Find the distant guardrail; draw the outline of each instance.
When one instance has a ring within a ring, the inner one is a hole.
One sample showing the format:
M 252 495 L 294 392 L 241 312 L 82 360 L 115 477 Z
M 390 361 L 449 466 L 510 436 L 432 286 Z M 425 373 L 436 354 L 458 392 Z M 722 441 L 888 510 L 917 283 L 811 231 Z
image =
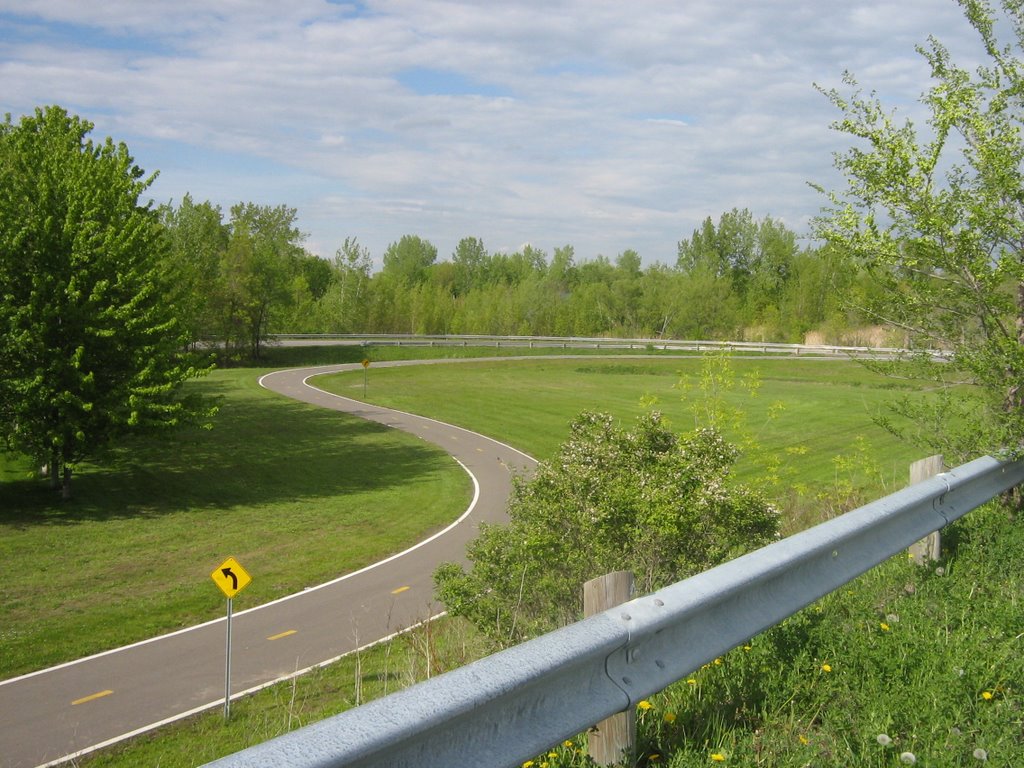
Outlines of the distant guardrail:
M 850 357 L 892 359 L 912 354 L 911 350 L 882 347 L 813 345 L 767 342 L 655 339 L 624 339 L 608 337 L 558 337 L 536 336 L 458 335 L 371 334 L 275 334 L 268 337 L 271 342 L 312 344 L 323 343 L 361 344 L 365 346 L 469 346 L 517 348 L 612 349 L 707 352 L 726 350 L 752 353 L 803 356 Z M 923 352 L 934 359 L 944 359 L 948 354 L 940 350 L 927 350 Z
M 666 687 L 997 495 L 1024 481 L 1024 461 L 1005 463 L 986 457 L 936 476 L 829 521 L 663 589 L 384 698 L 211 763 L 216 768 L 287 766 L 291 768 L 445 768 L 462 765 L 511 768 Z

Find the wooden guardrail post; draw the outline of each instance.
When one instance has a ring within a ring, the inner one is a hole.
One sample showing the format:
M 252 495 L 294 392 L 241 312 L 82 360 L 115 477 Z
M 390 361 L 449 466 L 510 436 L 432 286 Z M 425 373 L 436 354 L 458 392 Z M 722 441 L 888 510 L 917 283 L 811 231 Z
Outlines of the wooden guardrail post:
M 599 766 L 615 765 L 621 763 L 632 764 L 635 741 L 635 711 L 629 710 L 611 716 L 590 729 L 588 742 L 590 758 Z M 633 587 L 633 574 L 629 571 L 616 571 L 588 581 L 583 586 L 584 614 L 590 616 L 629 601 L 632 597 Z
M 910 556 L 919 566 L 938 560 L 940 555 L 941 539 L 939 530 L 912 545 L 909 549 Z M 915 462 L 910 467 L 910 485 L 921 482 L 944 471 L 943 455 L 934 455 Z

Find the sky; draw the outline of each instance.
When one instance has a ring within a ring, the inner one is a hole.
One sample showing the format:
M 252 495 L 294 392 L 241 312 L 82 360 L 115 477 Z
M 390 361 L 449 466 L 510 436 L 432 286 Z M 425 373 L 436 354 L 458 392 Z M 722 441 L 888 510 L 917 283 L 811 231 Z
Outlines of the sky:
M 409 233 L 428 239 L 446 261 L 462 237 L 480 237 L 490 252 L 515 252 L 528 243 L 546 252 L 571 244 L 577 263 L 634 249 L 646 264 L 675 264 L 678 243 L 704 222 L 736 207 L 775 218 L 802 235 L 824 202 L 811 183 L 842 189 L 831 158 L 852 142 L 829 127 L 839 113 L 815 87 L 841 87 L 844 70 L 902 115 L 923 123 L 919 98 L 928 86 L 928 69 L 915 47 L 936 35 L 964 66 L 981 61 L 976 37 L 954 0 L 505 0 L 501 3 L 442 0 L 372 0 L 362 3 L 321 0 L 0 0 L 0 111 L 15 118 L 55 103 L 95 124 L 94 137 L 124 141 L 143 170 L 160 173 L 148 192 L 156 203 L 209 200 L 225 210 L 241 201 L 295 207 L 307 250 L 329 259 L 349 236 L 368 249 L 377 267 L 387 246 Z

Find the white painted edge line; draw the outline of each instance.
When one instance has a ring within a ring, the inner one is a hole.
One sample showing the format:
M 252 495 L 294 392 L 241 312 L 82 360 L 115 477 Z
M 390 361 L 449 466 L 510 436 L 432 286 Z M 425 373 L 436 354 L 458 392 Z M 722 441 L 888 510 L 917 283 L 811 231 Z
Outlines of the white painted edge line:
M 421 415 L 395 409 L 372 405 L 365 402 L 327 391 L 308 383 L 310 379 L 323 375 L 328 375 L 334 371 L 318 371 L 303 378 L 302 384 L 327 396 L 366 407 L 370 407 L 399 414 L 424 421 L 444 426 L 485 440 L 507 449 L 536 464 L 537 460 L 528 454 L 506 443 L 466 428 Z M 264 376 L 260 380 L 261 387 Z
M 447 533 L 466 519 L 473 511 L 478 501 L 480 492 L 478 480 L 460 460 L 454 459 L 466 472 L 473 482 L 474 494 L 469 506 L 462 515 L 443 529 L 403 551 L 332 580 L 245 610 L 237 612 L 233 615 L 238 616 L 263 609 L 342 582 L 402 557 L 422 547 Z M 1 686 L 120 652 L 226 621 L 226 616 L 134 643 L 105 651 L 5 680 L 0 682 Z
M 235 617 L 266 608 L 336 584 L 364 573 L 402 557 L 428 544 L 447 533 L 464 521 L 474 510 L 479 499 L 480 489 L 478 480 L 465 464 L 456 458 L 452 457 L 470 477 L 474 488 L 473 498 L 465 512 L 448 526 L 425 539 L 398 553 L 332 580 L 245 610 L 234 613 Z M 32 677 L 41 675 L 148 644 L 226 621 L 225 616 L 212 620 L 154 637 L 32 672 L 16 677 L 0 681 L 0 687 Z
M 35 768 L 51 768 L 85 756 L 94 752 L 197 714 L 223 706 L 224 698 L 216 700 L 162 720 L 142 727 L 40 765 Z M 406 628 L 329 659 L 231 695 L 231 701 L 239 699 L 329 665 L 353 654 L 358 653 L 389 641 L 447 615 L 445 610 Z
M 387 411 L 455 429 L 491 442 L 517 454 L 534 464 L 538 463 L 534 457 L 504 442 L 463 427 L 428 417 L 396 409 L 373 405 L 366 402 L 327 391 L 309 384 L 309 380 L 317 376 L 335 373 L 358 371 L 361 366 L 358 362 L 306 367 L 272 371 L 260 377 L 257 381 L 262 388 L 270 389 L 264 384 L 264 380 L 273 376 L 303 371 L 311 371 L 302 380 L 303 386 L 331 397 L 365 407 Z M 403 367 L 417 365 L 427 365 L 439 363 L 470 363 L 512 361 L 530 361 L 538 359 L 532 356 L 512 356 L 510 357 L 476 358 L 445 358 L 437 360 L 413 360 L 383 361 L 378 363 L 378 368 Z
M 335 579 L 234 614 L 241 615 L 266 608 L 336 584 L 398 559 L 426 545 L 449 532 L 463 522 L 474 510 L 480 497 L 480 488 L 478 479 L 463 462 L 452 456 L 469 476 L 474 486 L 473 498 L 463 514 L 443 529 L 401 552 Z M 93 752 L 221 705 L 224 699 L 218 699 L 83 749 L 37 767 L 50 768 L 84 756 Z M 213 620 L 179 630 L 1 681 L 1 686 L 103 657 L 226 621 L 226 617 Z M 324 661 L 231 695 L 232 700 L 243 697 L 333 663 L 349 655 L 388 641 L 446 614 L 442 611 L 410 627 Z M 431 418 L 379 406 L 373 407 L 438 424 L 484 439 L 518 454 L 531 462 L 536 463 L 534 458 L 510 445 L 468 429 Z M 302 385 L 331 397 L 361 405 L 366 403 L 322 390 L 307 383 L 314 376 L 355 369 L 356 364 L 344 364 L 340 366 L 320 366 L 308 370 L 317 370 L 302 379 Z M 268 373 L 258 379 L 259 385 L 265 388 L 264 379 L 274 374 L 305 370 L 299 368 Z
M 281 602 L 339 583 L 397 559 L 437 539 L 465 520 L 474 510 L 479 498 L 480 490 L 477 478 L 461 461 L 455 459 L 469 475 L 474 485 L 474 495 L 467 510 L 449 526 L 403 551 L 338 578 L 236 613 L 236 616 L 263 609 Z M 226 621 L 225 616 L 136 642 L 0 681 L 0 687 L 33 677 L 56 671 L 92 660 L 145 645 Z M 265 374 L 258 379 L 259 386 L 269 389 L 263 383 L 265 379 L 271 376 L 305 370 L 317 371 L 303 378 L 303 385 L 327 395 L 362 405 L 366 403 L 322 390 L 306 383 L 313 376 L 358 369 L 359 363 L 352 363 L 277 370 Z M 531 461 L 535 459 L 509 445 L 458 426 L 445 424 L 450 427 L 478 436 L 517 453 Z M 440 424 L 444 422 L 396 410 L 395 412 Z

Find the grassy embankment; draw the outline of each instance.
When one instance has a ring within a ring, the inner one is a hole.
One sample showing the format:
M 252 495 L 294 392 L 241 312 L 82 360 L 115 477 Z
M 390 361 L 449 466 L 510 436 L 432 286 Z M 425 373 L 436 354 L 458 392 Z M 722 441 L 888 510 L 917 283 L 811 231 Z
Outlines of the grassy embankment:
M 238 611 L 336 577 L 402 549 L 461 514 L 472 494 L 469 478 L 447 455 L 415 438 L 357 419 L 291 401 L 257 387 L 257 369 L 218 371 L 195 385 L 223 400 L 215 428 L 126 443 L 99 464 L 85 464 L 74 474 L 74 499 L 63 504 L 43 481 L 28 479 L 25 463 L 6 457 L 0 489 L 0 678 L 8 677 L 222 616 L 225 602 L 208 575 L 229 554 L 259 578 L 234 600 Z
M 1011 528 L 996 514 L 973 516 L 939 576 L 893 561 L 767 635 L 655 698 L 640 715 L 641 761 L 655 764 L 706 765 L 720 757 L 736 765 L 892 765 L 903 751 L 942 755 L 929 764 L 968 765 L 974 749 L 987 749 L 993 764 L 1013 764 L 1003 758 L 1019 754 L 1020 715 L 1016 688 L 1020 673 L 1011 629 L 1022 617 L 1016 600 L 1021 588 L 1015 576 L 1024 560 Z M 387 371 L 371 367 L 370 396 L 498 435 L 542 458 L 558 442 L 569 418 L 584 405 L 627 417 L 638 411 L 641 395 L 654 395 L 681 429 L 692 422 L 672 372 L 650 370 L 647 363 L 545 363 L 535 368 L 514 363 L 470 376 L 463 366 Z M 415 678 L 429 656 L 436 671 L 473 656 L 475 641 L 452 621 L 444 633 L 425 630 L 238 703 L 227 726 L 216 715 L 204 716 L 84 762 L 93 765 L 194 765 L 326 715 Z M 859 434 L 871 434 L 867 416 L 890 385 L 861 379 L 864 373 L 840 372 L 834 363 L 810 362 L 764 378 L 757 403 L 766 408 L 776 398 L 770 388 L 798 392 L 781 417 L 762 428 L 759 441 L 819 467 L 794 469 L 835 491 L 845 489 L 831 460 Z M 906 463 L 897 445 L 874 450 L 887 482 L 901 483 Z M 551 767 L 583 764 L 574 744 L 537 759 Z M 362 385 L 361 373 L 335 383 L 349 395 Z M 832 417 L 848 413 L 854 404 L 861 421 L 838 426 Z M 82 523 L 100 524 L 103 520 L 63 520 L 72 538 Z M 457 402 L 472 416 L 448 415 Z M 894 743 L 884 748 L 875 738 L 884 732 Z
M 631 420 L 649 408 L 659 409 L 678 431 L 707 425 L 707 400 L 719 400 L 717 409 L 741 413 L 738 425 L 728 418 L 723 427 L 730 438 L 743 445 L 746 454 L 737 467 L 739 476 L 772 494 L 788 512 L 787 530 L 803 527 L 839 510 L 904 486 L 910 462 L 921 456 L 871 421 L 895 395 L 917 391 L 916 383 L 880 377 L 847 360 L 772 358 L 727 360 L 728 371 L 713 385 L 702 383 L 705 360 L 694 356 L 665 359 L 575 360 L 556 359 L 444 365 L 429 370 L 369 368 L 367 396 L 376 403 L 437 418 L 502 439 L 540 459 L 550 456 L 565 437 L 568 420 L 582 409 L 608 411 L 620 420 Z M 352 397 L 362 397 L 363 378 L 360 372 L 319 377 L 316 385 Z M 753 391 L 746 383 L 756 381 Z
M 1024 542 L 1017 520 L 995 508 L 978 511 L 947 532 L 944 561 L 924 570 L 898 557 L 653 698 L 640 709 L 638 765 L 698 766 L 719 763 L 766 766 L 842 766 L 1020 764 L 1024 757 L 1021 642 L 1024 637 Z M 756 369 L 762 381 L 757 399 L 733 389 L 724 396 L 746 411 L 763 450 L 784 455 L 792 477 L 806 487 L 805 497 L 840 504 L 861 493 L 901 486 L 911 452 L 864 422 L 899 389 L 912 390 L 912 384 L 866 376 L 860 367 L 819 361 L 734 360 L 737 375 Z M 545 456 L 556 439 L 543 431 L 535 414 L 565 411 L 567 403 L 586 403 L 627 418 L 642 406 L 621 397 L 614 376 L 644 375 L 646 391 L 677 424 L 690 424 L 692 398 L 699 395 L 699 362 L 605 364 L 544 361 L 513 374 L 491 364 L 468 375 L 449 368 L 412 388 L 407 373 L 378 377 L 374 394 L 377 401 L 455 421 L 482 431 L 521 435 L 516 443 Z M 576 740 L 535 758 L 532 764 L 549 768 L 586 765 Z M 441 396 L 454 385 L 475 406 L 469 414 Z M 672 378 L 669 368 L 680 372 L 684 396 L 656 377 Z M 353 384 L 340 375 L 332 384 L 341 391 Z M 783 404 L 776 418 L 767 418 L 775 403 Z M 739 473 L 750 476 L 757 470 L 747 465 Z

